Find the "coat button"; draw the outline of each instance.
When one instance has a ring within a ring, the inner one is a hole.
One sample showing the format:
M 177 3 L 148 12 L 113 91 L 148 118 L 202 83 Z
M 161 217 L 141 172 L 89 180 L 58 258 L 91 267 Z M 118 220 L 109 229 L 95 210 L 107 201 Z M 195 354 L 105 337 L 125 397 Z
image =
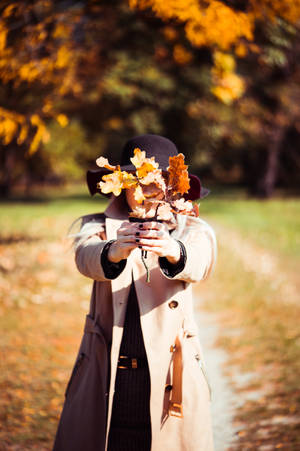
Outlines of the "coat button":
M 165 391 L 169 391 L 168 392 L 172 390 L 173 386 L 170 384 L 166 384 L 165 387 Z
M 179 303 L 175 300 L 173 300 L 168 303 L 170 304 L 168 304 L 170 309 L 174 309 L 177 308 L 178 304 Z

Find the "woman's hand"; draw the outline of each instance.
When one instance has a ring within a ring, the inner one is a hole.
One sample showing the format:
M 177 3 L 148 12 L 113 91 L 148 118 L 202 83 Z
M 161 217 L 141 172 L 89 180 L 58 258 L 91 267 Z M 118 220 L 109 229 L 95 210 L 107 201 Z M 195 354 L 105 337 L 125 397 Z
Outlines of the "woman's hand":
M 128 258 L 132 250 L 136 248 L 139 244 L 138 235 L 139 227 L 138 229 L 139 224 L 135 223 L 131 223 L 125 220 L 121 225 L 117 232 L 117 240 L 111 244 L 108 253 L 108 258 L 111 262 L 116 263 L 124 259 Z
M 171 264 L 175 264 L 179 261 L 180 257 L 180 246 L 176 240 L 171 237 L 167 228 L 165 224 L 154 221 L 150 222 L 141 223 L 137 226 L 139 227 L 136 235 L 139 240 L 137 243 L 138 247 L 145 251 L 149 251 L 154 253 L 160 257 L 166 257 Z

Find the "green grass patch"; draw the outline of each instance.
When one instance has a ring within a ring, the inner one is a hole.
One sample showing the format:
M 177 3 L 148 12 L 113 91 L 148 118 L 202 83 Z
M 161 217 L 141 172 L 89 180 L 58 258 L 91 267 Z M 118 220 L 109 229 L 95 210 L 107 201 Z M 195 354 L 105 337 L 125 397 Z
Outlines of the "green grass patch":
M 300 242 L 299 238 L 300 226 L 300 202 L 298 198 L 277 198 L 263 201 L 245 198 L 241 194 L 237 197 L 223 195 L 218 197 L 212 195 L 200 202 L 200 216 L 222 224 L 241 233 L 243 237 L 252 240 L 262 247 L 265 247 L 279 255 L 296 258 L 300 256 Z

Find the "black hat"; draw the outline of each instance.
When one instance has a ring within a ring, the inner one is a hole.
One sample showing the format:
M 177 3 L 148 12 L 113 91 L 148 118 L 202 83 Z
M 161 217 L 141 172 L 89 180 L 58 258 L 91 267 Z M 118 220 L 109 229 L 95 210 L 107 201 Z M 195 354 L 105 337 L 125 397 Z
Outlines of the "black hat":
M 122 151 L 120 168 L 125 171 L 135 171 L 136 169 L 129 159 L 133 157 L 135 147 L 138 148 L 146 152 L 146 158 L 154 157 L 156 162 L 159 164 L 159 169 L 166 172 L 169 165 L 169 157 L 177 155 L 178 151 L 174 143 L 168 139 L 162 136 L 150 134 L 137 136 L 127 141 Z M 207 196 L 210 191 L 202 186 L 199 178 L 195 175 L 189 173 L 190 183 L 190 189 L 184 196 L 186 199 L 193 200 Z M 110 173 L 111 171 L 105 168 L 99 168 L 95 170 L 87 170 L 87 182 L 91 196 L 97 192 L 101 192 L 97 185 L 102 179 L 103 175 Z

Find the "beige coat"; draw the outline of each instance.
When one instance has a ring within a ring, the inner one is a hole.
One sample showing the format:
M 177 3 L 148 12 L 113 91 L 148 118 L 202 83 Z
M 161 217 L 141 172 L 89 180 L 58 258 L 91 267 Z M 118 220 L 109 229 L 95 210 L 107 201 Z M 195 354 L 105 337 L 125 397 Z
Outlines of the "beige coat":
M 172 236 L 182 241 L 187 250 L 187 260 L 183 271 L 171 279 L 165 276 L 158 264 L 158 258 L 149 252 L 147 262 L 150 267 L 151 281 L 147 284 L 145 268 L 142 263 L 140 249 L 135 249 L 131 254 L 122 273 L 114 280 L 106 280 L 101 264 L 100 256 L 106 241 L 116 238 L 116 231 L 127 216 L 120 198 L 114 198 L 105 213 L 105 221 L 102 216 L 87 217 L 76 240 L 76 264 L 81 273 L 94 280 L 90 313 L 87 318 L 83 339 L 66 395 L 66 399 L 54 447 L 54 451 L 106 451 L 113 400 L 116 372 L 128 296 L 133 276 L 140 311 L 141 323 L 150 372 L 151 386 L 150 409 L 152 433 L 152 451 L 208 451 L 213 449 L 210 415 L 210 391 L 204 371 L 202 353 L 197 335 L 197 329 L 193 315 L 192 283 L 205 279 L 213 267 L 216 250 L 214 233 L 206 223 L 200 219 L 179 215 L 177 227 Z M 111 342 L 110 363 L 110 380 L 107 379 L 109 365 L 107 359 L 107 344 Z M 165 390 L 166 384 L 172 384 L 172 391 Z

